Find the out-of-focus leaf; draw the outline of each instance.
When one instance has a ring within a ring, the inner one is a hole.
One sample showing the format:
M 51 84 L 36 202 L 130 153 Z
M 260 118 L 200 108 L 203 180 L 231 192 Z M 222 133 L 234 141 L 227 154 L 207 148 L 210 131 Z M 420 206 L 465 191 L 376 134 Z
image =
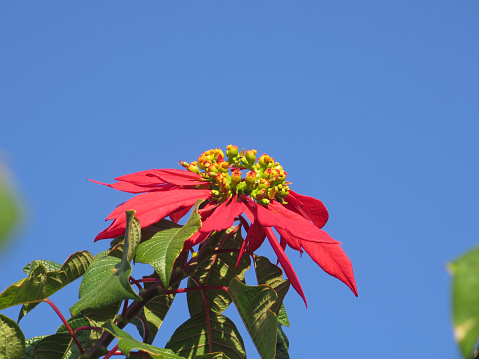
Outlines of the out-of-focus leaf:
M 239 313 L 262 359 L 274 359 L 276 351 L 277 331 L 277 320 L 276 316 L 269 308 L 276 302 L 278 297 L 273 288 L 267 285 L 252 286 L 248 286 L 233 278 L 230 284 L 229 289 Z
M 211 353 L 220 352 L 224 353 L 231 359 L 246 359 L 246 354 L 243 341 L 239 332 L 233 322 L 225 316 L 211 312 L 209 314 L 209 323 L 204 312 L 189 319 L 176 329 L 165 348 L 171 349 L 179 355 L 189 359 L 194 358 L 200 355 L 208 354 L 209 350 L 209 342 L 211 342 Z
M 147 263 L 151 264 L 159 276 L 166 288 L 168 288 L 171 275 L 174 269 L 174 264 L 183 249 L 184 242 L 194 234 L 201 226 L 201 217 L 198 213 L 198 207 L 202 200 L 196 202 L 196 204 L 190 217 L 186 224 L 182 227 L 178 229 L 170 229 L 158 232 L 150 239 L 140 244 L 135 260 L 141 263 Z
M 0 249 L 6 243 L 12 231 L 18 223 L 19 219 L 20 205 L 16 196 L 15 192 L 10 184 L 7 179 L 6 172 L 5 168 L 0 165 L 0 235 Z
M 4 315 L 0 314 L 0 358 L 11 359 L 21 359 L 24 354 L 26 345 L 24 335 L 20 328 L 15 321 Z
M 80 300 L 70 308 L 71 313 L 76 316 L 85 309 L 96 309 L 106 307 L 120 303 L 123 299 L 130 299 L 141 300 L 141 297 L 134 291 L 129 282 L 129 277 L 132 270 L 130 262 L 135 255 L 137 247 L 140 241 L 141 226 L 134 215 L 135 211 L 127 211 L 127 216 L 126 235 L 124 241 L 123 255 L 121 260 L 115 257 L 107 256 L 95 261 L 88 269 L 80 286 Z
M 453 314 L 455 338 L 458 343 L 464 358 L 470 359 L 479 336 L 479 247 L 464 254 L 449 264 L 449 268 L 453 276 L 452 292 L 453 298 Z
M 234 250 L 240 250 L 243 240 L 239 231 L 227 239 L 223 245 L 215 249 L 224 251 L 223 252 L 212 255 L 211 258 L 200 264 L 193 277 L 198 282 L 203 286 L 223 286 L 227 287 L 234 277 L 243 282 L 245 273 L 250 266 L 250 256 L 245 254 L 242 258 L 237 268 L 235 266 L 240 252 Z M 209 290 L 204 292 L 208 299 L 210 310 L 216 313 L 220 314 L 231 304 L 231 298 L 224 290 Z M 188 307 L 191 317 L 205 310 L 205 304 L 202 293 L 198 291 L 187 292 Z M 197 287 L 196 282 L 189 278 L 188 287 Z M 228 229 L 225 235 L 228 235 L 233 229 Z
M 167 349 L 156 348 L 151 345 L 137 341 L 131 335 L 117 327 L 112 321 L 108 321 L 103 327 L 114 336 L 119 339 L 118 343 L 118 347 L 123 354 L 129 355 L 132 350 L 139 350 L 143 352 L 148 353 L 152 358 L 157 359 L 185 359 L 177 355 L 171 350 Z

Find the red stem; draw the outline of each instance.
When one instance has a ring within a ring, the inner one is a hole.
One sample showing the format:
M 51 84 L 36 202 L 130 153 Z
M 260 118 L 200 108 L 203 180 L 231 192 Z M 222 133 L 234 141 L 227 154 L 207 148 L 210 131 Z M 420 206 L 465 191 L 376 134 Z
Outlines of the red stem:
M 107 359 L 114 355 L 121 355 L 122 353 L 120 352 L 117 354 L 118 344 L 104 356 L 104 359 Z
M 67 321 L 59 310 L 53 302 L 46 298 L 47 299 L 43 299 L 43 301 L 49 304 L 60 318 L 63 323 L 66 327 L 68 331 L 77 345 L 80 352 L 82 355 L 84 352 L 84 350 L 81 345 L 71 327 Z
M 128 307 L 128 301 L 129 303 L 128 299 L 125 299 L 123 303 L 123 308 L 121 313 L 120 316 L 123 317 Z
M 143 279 L 135 280 L 139 283 L 148 282 L 155 282 L 160 280 L 157 278 L 144 278 Z
M 221 290 L 225 291 L 228 293 L 230 292 L 226 286 L 204 286 L 202 287 L 182 288 L 177 289 L 165 290 L 161 293 L 167 294 L 171 294 L 184 293 L 196 291 L 213 290 Z
M 210 316 L 210 308 L 208 298 L 205 291 L 204 287 L 199 286 L 201 285 L 197 279 L 192 276 L 191 278 L 195 283 L 198 286 L 196 287 L 201 289 L 201 293 L 205 304 L 205 315 L 207 330 L 208 337 L 208 341 L 209 353 L 213 352 L 212 343 L 211 331 Z
M 243 226 L 246 232 L 248 232 L 250 227 L 248 223 L 245 218 L 241 215 L 239 217 L 240 222 Z
M 131 283 L 135 284 L 140 291 L 143 289 L 139 283 L 139 281 L 134 278 L 130 276 L 129 279 L 130 283 Z

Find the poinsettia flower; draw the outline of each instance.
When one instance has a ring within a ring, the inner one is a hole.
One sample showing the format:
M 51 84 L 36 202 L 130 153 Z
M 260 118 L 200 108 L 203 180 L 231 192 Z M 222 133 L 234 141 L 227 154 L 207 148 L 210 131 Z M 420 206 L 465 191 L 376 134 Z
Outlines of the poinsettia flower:
M 299 194 L 290 190 L 286 178 L 287 174 L 278 162 L 266 154 L 256 158 L 256 150 L 243 151 L 239 152 L 237 146 L 229 145 L 226 152 L 227 160 L 221 149 L 215 149 L 204 152 L 194 163 L 181 162 L 186 170 L 170 169 L 155 169 L 134 173 L 116 178 L 117 183 L 109 184 L 93 181 L 121 191 L 137 194 L 136 196 L 120 205 L 105 220 L 113 220 L 109 227 L 98 234 L 95 240 L 117 237 L 124 234 L 126 226 L 126 210 L 135 210 L 142 227 L 147 227 L 168 216 L 175 222 L 179 221 L 199 199 L 204 200 L 201 207 L 202 225 L 199 231 L 185 242 L 186 250 L 203 241 L 213 232 L 228 229 L 239 219 L 247 233 L 241 252 L 247 249 L 253 253 L 267 238 L 292 285 L 306 303 L 304 293 L 285 251 L 286 245 L 300 252 L 305 251 L 324 271 L 342 281 L 358 296 L 351 262 L 342 249 L 339 242 L 330 237 L 328 233 L 321 229 L 328 220 L 328 211 L 322 202 L 314 198 Z M 273 227 L 280 236 L 279 242 L 273 230 Z M 250 224 L 244 219 L 243 215 L 249 220 Z

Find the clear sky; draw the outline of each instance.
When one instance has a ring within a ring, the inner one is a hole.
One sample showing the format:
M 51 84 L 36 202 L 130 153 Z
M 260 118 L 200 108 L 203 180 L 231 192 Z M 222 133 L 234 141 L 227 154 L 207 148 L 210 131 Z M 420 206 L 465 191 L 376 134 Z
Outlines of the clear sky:
M 109 183 L 119 175 L 154 168 L 178 168 L 178 160 L 193 161 L 202 151 L 231 144 L 271 155 L 284 166 L 294 191 L 321 199 L 330 210 L 330 220 L 324 229 L 340 242 L 353 263 L 360 297 L 356 298 L 343 283 L 325 274 L 306 254 L 288 251 L 308 300 L 308 309 L 293 290 L 284 301 L 292 324 L 287 330 L 292 358 L 459 358 L 451 330 L 450 309 L 450 277 L 445 264 L 479 242 L 478 138 L 479 128 L 479 3 L 475 1 L 185 1 L 46 1 L 0 2 L 0 146 L 3 162 L 10 167 L 23 200 L 25 213 L 23 225 L 4 253 L 0 253 L 0 290 L 23 277 L 22 266 L 35 259 L 49 259 L 62 263 L 72 252 L 86 248 L 95 254 L 107 247 L 108 241 L 93 243 L 94 236 L 106 226 L 104 219 L 116 205 L 129 198 L 125 194 L 87 181 L 88 177 Z M 46 305 L 41 305 L 20 322 L 27 337 L 51 333 L 61 324 Z M 179 298 L 155 344 L 161 347 L 177 325 L 187 319 L 183 299 Z M 76 282 L 70 290 L 52 297 L 65 314 L 76 299 Z M 243 331 L 250 358 L 258 357 L 247 334 Z M 16 319 L 19 307 L 1 312 Z

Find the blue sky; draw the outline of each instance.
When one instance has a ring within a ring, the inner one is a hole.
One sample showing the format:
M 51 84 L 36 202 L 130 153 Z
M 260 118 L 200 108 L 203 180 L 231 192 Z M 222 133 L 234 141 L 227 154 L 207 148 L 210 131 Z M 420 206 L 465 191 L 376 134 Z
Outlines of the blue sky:
M 324 229 L 340 242 L 353 263 L 359 292 L 357 299 L 344 284 L 322 272 L 307 255 L 288 252 L 304 288 L 309 306 L 306 310 L 300 297 L 292 290 L 285 302 L 292 324 L 286 331 L 291 343 L 291 357 L 420 358 L 459 358 L 452 335 L 450 315 L 450 279 L 445 264 L 479 242 L 478 205 L 479 59 L 479 5 L 477 1 L 452 2 L 438 1 L 295 2 L 279 1 L 201 1 L 5 2 L 0 3 L 0 99 L 0 147 L 3 161 L 11 170 L 24 203 L 24 224 L 5 251 L 0 253 L 1 289 L 23 277 L 22 266 L 37 258 L 63 262 L 72 252 L 86 248 L 96 254 L 109 244 L 105 241 L 93 244 L 93 237 L 106 226 L 104 219 L 128 195 L 85 181 L 89 178 L 107 182 L 120 175 L 152 168 L 177 168 L 178 160 L 193 161 L 202 151 L 231 144 L 269 154 L 283 165 L 295 191 L 321 199 L 330 210 L 330 220 Z M 41 305 L 21 321 L 27 337 L 53 332 L 60 324 L 49 308 Z M 155 343 L 161 347 L 175 328 L 187 318 L 180 297 Z M 77 295 L 74 286 L 53 299 L 66 315 Z M 250 358 L 258 358 L 248 336 L 243 331 Z M 1 312 L 16 318 L 19 307 Z

